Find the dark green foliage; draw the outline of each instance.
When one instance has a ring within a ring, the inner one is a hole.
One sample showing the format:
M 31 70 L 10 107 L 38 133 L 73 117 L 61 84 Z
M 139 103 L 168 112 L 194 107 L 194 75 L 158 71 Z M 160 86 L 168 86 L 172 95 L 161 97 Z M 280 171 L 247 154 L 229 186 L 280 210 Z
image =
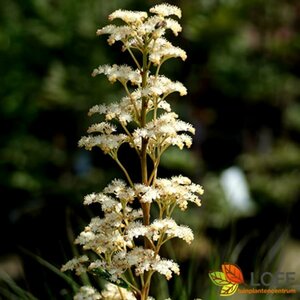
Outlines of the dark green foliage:
M 197 281 L 204 284 L 189 289 L 188 296 L 204 298 L 210 291 L 205 272 L 212 259 L 228 259 L 233 244 L 252 239 L 252 243 L 244 243 L 245 253 L 241 250 L 240 262 L 252 271 L 254 259 L 248 262 L 246 256 L 254 251 L 256 241 L 263 243 L 273 230 L 281 226 L 283 232 L 288 227 L 293 238 L 300 238 L 298 217 L 300 192 L 300 66 L 299 1 L 253 0 L 183 0 L 175 2 L 183 11 L 183 34 L 175 42 L 187 51 L 188 59 L 185 63 L 175 62 L 166 67 L 167 76 L 183 82 L 190 92 L 184 100 L 172 99 L 176 108 L 186 121 L 194 124 L 197 130 L 192 155 L 171 150 L 162 161 L 161 176 L 185 173 L 205 186 L 202 212 L 191 212 L 189 220 L 196 232 L 206 234 L 205 240 L 210 245 L 197 263 Z M 97 212 L 97 206 L 88 212 L 81 205 L 83 195 L 92 191 L 98 192 L 111 179 L 117 176 L 113 163 L 108 157 L 96 151 L 77 150 L 77 141 L 89 124 L 85 114 L 92 105 L 118 99 L 120 94 L 115 85 L 110 87 L 104 78 L 90 78 L 93 68 L 101 64 L 121 63 L 117 49 L 119 45 L 108 47 L 104 38 L 96 38 L 95 31 L 106 23 L 107 14 L 119 8 L 144 10 L 160 1 L 116 0 L 112 1 L 100 0 L 79 1 L 75 0 L 2 0 L 0 6 L 0 60 L 1 98 L 0 119 L 1 130 L 0 153 L 0 182 L 1 192 L 0 231 L 2 238 L 1 255 L 18 251 L 18 246 L 24 246 L 59 267 L 70 257 L 71 247 L 66 232 L 66 208 L 71 209 L 70 217 L 74 232 L 78 234 L 81 220 Z M 245 172 L 252 198 L 258 209 L 250 219 L 241 219 L 228 206 L 218 178 L 223 169 L 236 164 Z M 54 277 L 25 259 L 25 280 L 21 278 L 20 284 L 42 299 L 69 299 L 60 291 L 67 287 Z M 131 164 L 131 149 L 126 148 L 122 156 Z M 173 295 L 185 295 L 185 290 L 176 287 Z M 187 258 L 181 258 L 185 266 L 191 265 Z M 230 237 L 230 242 L 222 240 L 224 234 Z M 135 174 L 141 172 L 136 166 Z

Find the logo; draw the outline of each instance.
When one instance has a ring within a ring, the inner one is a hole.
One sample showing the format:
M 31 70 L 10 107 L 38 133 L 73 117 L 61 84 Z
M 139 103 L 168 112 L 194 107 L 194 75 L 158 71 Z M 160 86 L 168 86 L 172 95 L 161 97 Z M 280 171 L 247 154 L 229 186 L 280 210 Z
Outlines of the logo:
M 252 271 L 250 275 L 251 280 L 250 285 L 245 285 L 249 287 L 242 289 L 238 286 L 245 283 L 243 274 L 241 270 L 237 265 L 228 263 L 223 263 L 221 267 L 222 271 L 215 271 L 209 272 L 209 276 L 212 282 L 216 285 L 221 287 L 220 292 L 220 296 L 231 296 L 237 292 L 240 294 L 293 294 L 297 293 L 297 290 L 293 288 L 292 289 L 280 288 L 271 288 L 277 286 L 282 286 L 282 284 L 289 286 L 296 280 L 295 276 L 295 272 L 277 272 L 273 273 L 269 272 L 265 272 L 261 274 L 258 282 L 255 282 L 254 278 L 254 274 Z
M 221 271 L 209 272 L 209 276 L 213 283 L 216 285 L 221 287 L 220 294 L 220 296 L 230 296 L 234 294 L 238 289 L 239 285 L 244 283 L 244 280 L 243 275 L 241 270 L 238 266 L 234 264 L 225 263 L 223 264 L 222 265 L 222 273 Z

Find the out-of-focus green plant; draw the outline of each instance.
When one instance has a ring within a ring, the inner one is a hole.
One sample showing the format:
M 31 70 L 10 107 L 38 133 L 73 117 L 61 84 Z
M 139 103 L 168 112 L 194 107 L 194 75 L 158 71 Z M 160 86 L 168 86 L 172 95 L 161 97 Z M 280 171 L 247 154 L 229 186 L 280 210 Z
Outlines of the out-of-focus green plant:
M 298 146 L 300 117 L 299 111 L 300 83 L 299 73 L 296 68 L 300 63 L 298 54 L 300 37 L 297 28 L 299 17 L 296 13 L 297 1 L 291 1 L 279 4 L 275 1 L 201 1 L 187 1 L 185 8 L 187 12 L 185 38 L 193 44 L 191 51 L 198 64 L 190 66 L 190 83 L 195 106 L 198 106 L 203 122 L 207 122 L 208 115 L 204 109 L 211 108 L 215 110 L 214 120 L 209 121 L 203 146 L 209 141 L 208 149 L 204 156 L 205 161 L 219 171 L 231 164 L 239 163 L 249 177 L 250 187 L 255 196 L 254 200 L 276 204 L 289 202 L 291 206 L 299 197 L 299 165 L 298 158 L 300 151 Z M 218 154 L 210 145 L 217 145 L 219 141 L 220 147 L 219 156 L 224 158 L 214 163 Z M 244 153 L 241 160 L 237 158 Z
M 289 208 L 297 200 L 300 195 L 300 183 L 299 179 L 300 173 L 300 148 L 289 141 L 281 141 L 271 151 L 264 154 L 246 154 L 242 157 L 241 162 L 247 172 L 250 186 L 255 199 L 265 206 L 269 202 L 276 204 L 283 208 Z
M 187 84 L 191 108 L 185 110 L 178 100 L 177 106 L 186 119 L 197 125 L 197 133 L 193 155 L 183 155 L 179 157 L 173 152 L 163 161 L 164 173 L 184 167 L 184 172 L 194 178 L 200 176 L 208 191 L 201 216 L 194 212 L 188 220 L 205 231 L 213 227 L 225 230 L 230 224 L 228 211 L 218 175 L 231 164 L 238 164 L 247 174 L 253 199 L 263 211 L 267 205 L 270 218 L 267 225 L 255 215 L 248 234 L 264 225 L 270 231 L 281 220 L 289 220 L 291 228 L 299 228 L 298 218 L 295 214 L 299 206 L 298 166 L 300 126 L 299 107 L 299 90 L 300 48 L 298 0 L 283 1 L 245 0 L 182 0 L 175 3 L 183 9 L 183 38 L 179 43 L 186 49 L 189 57 L 183 68 L 177 62 L 165 68 L 166 74 L 175 73 L 177 78 Z M 142 9 L 161 1 L 119 0 L 112 1 L 94 0 L 86 2 L 71 0 L 60 1 L 24 0 L 2 0 L 0 4 L 0 62 L 1 66 L 0 113 L 1 134 L 0 149 L 0 185 L 3 198 L 10 200 L 1 202 L 0 221 L 4 242 L 0 252 L 12 251 L 17 243 L 26 243 L 34 250 L 43 247 L 42 254 L 51 252 L 58 265 L 64 261 L 52 248 L 58 246 L 57 242 L 42 246 L 41 240 L 44 236 L 36 232 L 36 228 L 46 228 L 52 222 L 46 222 L 49 206 L 65 205 L 66 200 L 75 210 L 78 196 L 89 189 L 100 189 L 109 178 L 115 177 L 115 170 L 109 169 L 101 156 L 97 168 L 90 167 L 93 156 L 86 155 L 81 151 L 73 152 L 75 138 L 87 125 L 82 112 L 98 101 L 113 101 L 112 88 L 100 82 L 91 81 L 88 76 L 95 64 L 119 59 L 118 52 L 105 50 L 104 41 L 94 42 L 94 30 L 110 12 L 121 6 L 130 9 Z M 59 240 L 53 223 L 47 239 Z M 219 235 L 209 232 L 213 242 L 218 243 Z M 281 214 L 274 214 L 269 208 L 279 208 Z M 33 280 L 27 274 L 29 284 L 34 281 L 40 285 L 38 279 Z M 18 229 L 12 234 L 8 227 Z M 294 229 L 294 234 L 299 237 L 298 231 Z M 100 88 L 102 92 L 101 99 L 98 94 Z M 63 216 L 56 216 L 58 221 Z

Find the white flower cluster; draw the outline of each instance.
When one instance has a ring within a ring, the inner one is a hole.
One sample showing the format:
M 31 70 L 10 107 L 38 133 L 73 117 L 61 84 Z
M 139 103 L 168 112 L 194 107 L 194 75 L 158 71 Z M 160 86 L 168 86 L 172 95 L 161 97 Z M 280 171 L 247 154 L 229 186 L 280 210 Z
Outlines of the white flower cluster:
M 161 220 L 157 219 L 153 221 L 150 225 L 146 226 L 140 223 L 135 224 L 130 228 L 127 235 L 131 238 L 135 237 L 136 238 L 140 236 L 146 236 L 150 240 L 155 242 L 160 239 L 162 243 L 172 238 L 177 237 L 185 240 L 189 245 L 194 238 L 194 236 L 192 231 L 189 227 L 181 225 L 177 225 L 173 219 L 166 219 Z
M 136 69 L 135 71 L 130 67 L 126 65 L 120 65 L 122 66 L 114 65 L 112 66 L 106 65 L 102 66 L 99 66 L 96 70 L 95 68 L 91 76 L 95 76 L 101 74 L 102 74 L 106 75 L 111 83 L 113 83 L 117 81 L 117 80 L 124 84 L 130 81 L 133 85 L 137 85 L 141 83 L 141 77 L 138 71 Z
M 164 76 L 149 76 L 147 88 L 142 89 L 141 94 L 143 96 L 150 96 L 151 98 L 160 97 L 164 98 L 168 95 L 175 92 L 179 92 L 181 97 L 187 94 L 187 90 L 181 82 L 174 82 Z
M 176 92 L 180 93 L 183 97 L 188 92 L 181 82 L 173 82 L 169 79 L 163 76 L 156 77 L 152 76 L 149 76 L 149 82 L 146 88 L 138 88 L 129 94 L 129 95 L 122 98 L 121 101 L 112 103 L 107 105 L 103 104 L 93 106 L 89 111 L 89 116 L 96 114 L 105 115 L 105 119 L 108 121 L 115 119 L 120 123 L 126 125 L 130 122 L 136 119 L 136 111 L 140 113 L 142 106 L 142 97 L 149 97 L 149 100 L 147 104 L 147 114 L 155 109 L 155 105 L 159 109 L 169 112 L 171 111 L 170 104 L 164 100 L 169 94 Z M 115 131 L 115 127 L 112 127 L 111 132 Z
M 192 184 L 188 178 L 180 176 L 169 179 L 157 179 L 155 186 L 146 186 L 142 184 L 135 184 L 133 188 L 127 186 L 125 182 L 121 180 L 115 179 L 104 189 L 102 193 L 93 193 L 84 197 L 84 204 L 89 205 L 95 203 L 100 204 L 104 214 L 103 218 L 96 217 L 92 219 L 90 223 L 80 234 L 75 241 L 78 244 L 82 245 L 84 249 L 91 250 L 104 259 L 90 262 L 87 256 L 83 256 L 77 259 L 73 259 L 63 266 L 62 271 L 75 270 L 78 275 L 86 271 L 101 268 L 107 269 L 112 276 L 112 280 L 116 281 L 129 269 L 133 267 L 138 275 L 150 270 L 159 272 L 164 275 L 169 279 L 172 272 L 179 273 L 179 267 L 175 263 L 161 258 L 151 249 L 146 250 L 140 247 L 133 247 L 136 243 L 135 239 L 141 236 L 145 236 L 155 245 L 158 241 L 162 244 L 169 239 L 177 237 L 184 240 L 189 244 L 193 239 L 193 233 L 187 226 L 179 225 L 171 218 L 159 219 L 154 220 L 150 225 L 146 226 L 139 221 L 143 215 L 141 209 L 133 209 L 130 205 L 136 198 L 143 203 L 156 202 L 162 207 L 177 205 L 182 209 L 186 209 L 188 200 L 200 205 L 200 201 L 196 193 L 203 192 L 202 188 L 198 185 Z M 108 256 L 110 260 L 105 260 Z M 85 264 L 89 264 L 88 268 Z
M 163 17 L 172 15 L 176 15 L 179 18 L 181 18 L 181 11 L 178 7 L 168 4 L 159 4 L 161 5 L 157 5 L 150 9 L 150 12 L 157 14 Z
M 170 179 L 164 178 L 157 178 L 154 185 L 150 186 L 144 185 L 146 184 L 137 183 L 132 187 L 127 186 L 123 180 L 115 179 L 104 189 L 102 193 L 93 193 L 84 197 L 84 205 L 89 205 L 93 203 L 97 203 L 101 204 L 102 211 L 105 213 L 119 213 L 126 207 L 123 205 L 132 204 L 136 197 L 140 203 L 149 203 L 156 202 L 163 207 L 176 206 L 183 210 L 187 208 L 188 202 L 193 202 L 198 206 L 202 205 L 199 196 L 204 193 L 202 186 L 191 182 L 190 178 L 180 175 L 179 176 L 175 176 Z M 130 213 L 136 213 L 135 210 L 131 211 L 129 205 L 127 208 Z M 122 212 L 122 217 L 124 216 L 124 212 Z
M 178 117 L 176 113 L 170 112 L 171 113 L 166 113 L 160 116 L 158 119 L 150 121 L 144 128 L 138 128 L 132 133 L 133 138 L 130 142 L 131 146 L 137 148 L 141 148 L 141 138 L 148 138 L 148 153 L 151 157 L 155 153 L 156 149 L 161 149 L 159 150 L 163 152 L 171 145 L 179 147 L 181 150 L 185 146 L 189 148 L 192 143 L 192 138 L 188 135 L 181 132 L 189 132 L 193 134 L 195 132 L 193 126 L 183 121 L 177 119 Z
M 105 119 L 108 121 L 115 119 L 122 124 L 126 125 L 133 120 L 134 110 L 128 97 L 123 97 L 121 101 L 118 103 L 114 103 L 107 105 L 104 104 L 100 105 L 96 105 L 91 108 L 89 112 L 90 116 L 97 113 L 103 115 L 101 114 L 105 115 Z
M 96 113 L 104 114 L 107 121 L 115 119 L 123 126 L 133 121 L 139 126 L 142 116 L 142 109 L 146 108 L 146 115 L 153 111 L 157 114 L 159 110 L 171 111 L 170 106 L 164 99 L 172 93 L 177 92 L 182 96 L 186 95 L 187 91 L 183 84 L 179 82 L 174 82 L 164 76 L 158 75 L 151 75 L 148 70 L 146 85 L 143 76 L 146 71 L 142 69 L 141 65 L 137 64 L 136 71 L 127 65 L 103 65 L 94 70 L 92 74 L 94 76 L 101 74 L 107 75 L 109 81 L 113 83 L 119 81 L 122 85 L 126 87 L 127 96 L 123 97 L 119 102 L 108 105 L 97 105 L 90 109 L 89 115 Z M 127 50 L 134 49 L 148 53 L 149 63 L 159 66 L 169 58 L 179 57 L 183 60 L 187 59 L 185 51 L 178 47 L 174 46 L 163 37 L 166 29 L 170 29 L 176 34 L 181 31 L 181 27 L 177 21 L 166 17 L 173 15 L 181 18 L 181 12 L 179 8 L 175 6 L 167 4 L 162 4 L 154 7 L 149 11 L 155 15 L 148 17 L 148 13 L 122 10 L 117 10 L 109 16 L 109 20 L 120 19 L 127 24 L 123 26 L 109 25 L 97 31 L 98 35 L 105 34 L 109 34 L 109 43 L 111 44 L 118 40 L 122 42 Z M 84 147 L 89 151 L 94 147 L 100 147 L 103 152 L 111 155 L 115 155 L 121 145 L 126 142 L 130 143 L 133 148 L 140 149 L 140 137 L 144 135 L 144 130 L 149 130 L 144 136 L 151 135 L 151 141 L 148 148 L 153 150 L 161 141 L 163 136 L 165 150 L 169 145 L 176 145 L 181 149 L 185 146 L 190 147 L 192 141 L 190 136 L 182 133 L 184 131 L 194 132 L 190 128 L 182 126 L 180 130 L 175 129 L 173 125 L 179 125 L 179 120 L 175 121 L 175 114 L 170 114 L 160 118 L 154 123 L 148 125 L 149 129 L 143 128 L 142 133 L 138 128 L 133 134 L 132 139 L 122 134 L 114 134 L 116 128 L 107 124 L 98 125 L 94 125 L 89 128 L 88 133 L 102 132 L 102 135 L 91 135 L 83 137 L 79 142 L 79 146 Z M 138 87 L 134 90 L 130 92 L 127 86 L 129 81 L 131 85 Z M 161 133 L 160 128 L 161 123 L 165 123 L 163 127 L 165 131 Z M 146 105 L 142 105 L 143 99 L 147 99 Z M 147 45 L 145 50 L 145 41 L 148 40 Z M 180 131 L 179 135 L 174 133 Z M 169 137 L 165 139 L 167 133 Z
M 82 286 L 78 292 L 74 297 L 74 300 L 98 300 L 103 299 L 101 295 L 92 287 L 90 286 Z
M 143 41 L 149 40 L 147 50 L 149 54 L 150 61 L 157 65 L 166 60 L 173 57 L 179 57 L 183 60 L 187 59 L 185 51 L 178 47 L 173 46 L 170 42 L 163 38 L 167 29 L 171 30 L 176 36 L 182 29 L 178 21 L 168 17 L 172 15 L 181 18 L 181 10 L 175 6 L 167 4 L 161 4 L 150 9 L 150 12 L 154 15 L 150 16 L 145 12 L 139 12 L 124 10 L 117 10 L 109 16 L 109 20 L 120 19 L 126 23 L 126 25 L 117 26 L 115 25 L 109 25 L 97 30 L 97 35 L 109 34 L 108 41 L 109 45 L 113 44 L 117 41 L 121 41 L 124 46 L 124 50 L 131 48 L 143 51 Z M 95 70 L 94 75 L 100 74 Z
M 68 270 L 74 270 L 78 276 L 87 271 L 87 269 L 85 265 L 89 260 L 89 258 L 85 255 L 82 256 L 77 258 L 74 258 L 66 263 L 66 264 L 62 266 L 61 270 L 64 272 Z
M 143 276 L 145 272 L 157 272 L 163 275 L 168 279 L 172 278 L 172 273 L 179 275 L 180 272 L 178 264 L 171 260 L 166 259 L 162 258 L 151 249 L 146 249 L 143 247 L 139 247 L 135 246 L 132 250 L 126 251 L 120 251 L 111 257 L 110 262 L 106 261 L 100 260 L 94 262 L 90 264 L 89 269 L 91 271 L 99 268 L 103 268 L 109 272 L 111 276 L 110 280 L 114 281 L 118 284 L 118 278 L 122 278 L 122 275 L 128 270 L 134 269 L 136 277 Z
M 116 11 L 109 15 L 109 20 L 120 19 L 129 24 L 141 24 L 148 16 L 149 15 L 145 12 L 141 11 L 134 11 L 120 10 L 120 9 Z
M 136 299 L 132 292 L 129 291 L 121 287 L 119 287 L 114 284 L 109 283 L 107 284 L 106 284 L 105 288 L 101 293 L 101 299 L 106 300 L 136 300 Z
M 129 266 L 135 266 L 135 272 L 137 276 L 141 275 L 147 271 L 156 271 L 163 275 L 169 280 L 172 276 L 172 272 L 173 272 L 179 275 L 179 265 L 171 260 L 163 259 L 152 250 L 150 249 L 145 249 L 142 247 L 136 247 L 126 255 L 126 261 Z
M 165 212 L 169 206 L 170 207 L 178 206 L 181 210 L 185 210 L 187 208 L 188 202 L 193 202 L 198 206 L 202 205 L 199 196 L 204 193 L 202 186 L 191 182 L 189 178 L 182 176 L 175 176 L 170 179 L 162 178 L 157 178 L 153 186 L 147 186 L 140 184 L 135 184 L 136 197 L 143 203 L 147 203 L 156 202 Z
M 74 300 L 136 300 L 136 299 L 132 292 L 129 291 L 123 288 L 122 288 L 110 283 L 107 283 L 105 287 L 101 294 L 95 290 L 96 289 L 90 286 L 82 286 L 77 293 L 74 298 Z
M 81 147 L 85 147 L 86 150 L 90 150 L 94 147 L 99 147 L 105 154 L 109 153 L 111 154 L 116 152 L 122 144 L 128 141 L 128 136 L 124 134 L 101 134 L 103 135 L 99 135 L 93 136 L 94 135 L 85 136 L 81 138 L 78 144 Z
M 179 47 L 175 46 L 164 38 L 159 38 L 154 41 L 153 40 L 151 45 L 153 50 L 150 54 L 149 58 L 151 62 L 155 65 L 159 65 L 161 62 L 166 60 L 170 58 L 175 58 L 179 57 L 184 61 L 186 60 L 187 56 L 185 51 Z
M 106 284 L 104 290 L 103 290 L 100 295 L 93 287 L 89 286 L 85 286 L 81 287 L 77 294 L 75 295 L 74 300 L 128 300 L 136 300 L 136 298 L 132 292 L 128 291 L 128 290 L 111 283 L 107 283 L 109 284 Z M 155 300 L 153 297 L 149 296 L 146 300 Z M 171 300 L 169 297 L 168 299 L 164 299 L 167 300 Z
M 203 188 L 199 185 L 191 182 L 189 178 L 182 176 L 175 176 L 170 179 L 157 179 L 155 183 L 156 188 L 161 191 L 161 197 L 157 200 L 158 204 L 162 209 L 167 211 L 167 207 L 172 207 L 177 204 L 181 210 L 185 210 L 187 207 L 189 202 L 195 203 L 198 206 L 202 205 L 198 195 L 202 195 L 204 192 Z

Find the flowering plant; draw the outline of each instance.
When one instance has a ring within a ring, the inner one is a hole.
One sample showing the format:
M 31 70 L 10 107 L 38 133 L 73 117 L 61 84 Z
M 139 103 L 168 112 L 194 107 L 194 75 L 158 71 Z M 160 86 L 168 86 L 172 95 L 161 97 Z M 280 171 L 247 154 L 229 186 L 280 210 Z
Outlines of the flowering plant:
M 127 65 L 100 66 L 92 72 L 93 76 L 104 74 L 112 84 L 117 81 L 123 86 L 126 94 L 119 102 L 93 106 L 88 115 L 99 114 L 104 116 L 105 121 L 92 125 L 87 131 L 90 135 L 80 138 L 79 145 L 90 151 L 93 147 L 98 147 L 112 158 L 124 173 L 126 180 L 114 179 L 102 192 L 89 194 L 84 199 L 84 205 L 99 203 L 103 212 L 103 217 L 95 217 L 74 242 L 95 254 L 90 257 L 86 255 L 71 260 L 62 267 L 62 271 L 75 270 L 77 275 L 86 272 L 105 277 L 109 282 L 105 290 L 100 292 L 89 286 L 83 286 L 73 299 L 150 299 L 149 291 L 153 274 L 157 272 L 170 279 L 173 273 L 179 274 L 178 263 L 160 256 L 160 249 L 168 241 L 177 237 L 189 243 L 193 240 L 193 232 L 189 227 L 177 224 L 172 217 L 175 207 L 186 211 L 189 201 L 201 206 L 199 197 L 203 192 L 202 187 L 183 176 L 175 176 L 169 179 L 157 177 L 161 156 L 171 146 L 190 147 L 193 139 L 187 133 L 195 133 L 193 126 L 179 119 L 177 114 L 171 111 L 170 105 L 165 98 L 176 91 L 182 96 L 186 95 L 187 91 L 183 84 L 177 81 L 175 82 L 160 74 L 161 65 L 169 59 L 178 57 L 185 61 L 186 57 L 185 51 L 169 42 L 164 36 L 167 30 L 171 30 L 176 36 L 181 30 L 180 24 L 170 16 L 181 17 L 181 11 L 178 7 L 167 4 L 159 4 L 150 9 L 151 17 L 145 12 L 118 10 L 109 15 L 109 20 L 120 19 L 126 24 L 120 26 L 110 25 L 96 31 L 98 35 L 109 34 L 108 42 L 110 46 L 117 41 L 122 42 L 122 51 L 128 51 L 135 65 L 135 69 Z M 141 169 L 141 182 L 134 183 L 130 173 L 119 159 L 118 153 L 121 145 L 127 143 L 133 149 L 139 158 Z M 158 213 L 155 219 L 150 209 L 157 206 Z

